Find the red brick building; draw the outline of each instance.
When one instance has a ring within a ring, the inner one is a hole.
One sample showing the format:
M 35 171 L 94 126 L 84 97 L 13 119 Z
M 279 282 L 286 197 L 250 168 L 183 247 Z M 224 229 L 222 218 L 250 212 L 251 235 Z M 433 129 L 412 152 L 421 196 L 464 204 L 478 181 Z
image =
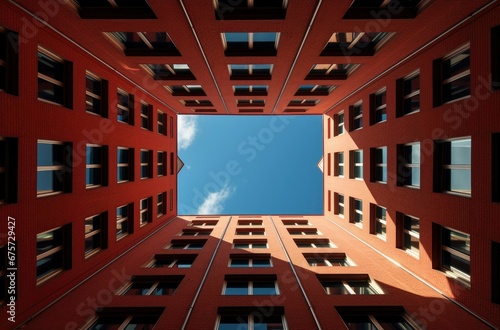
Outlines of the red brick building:
M 162 329 L 335 329 L 339 328 L 416 329 L 484 329 L 500 327 L 500 226 L 495 220 L 499 213 L 500 181 L 496 170 L 500 164 L 499 78 L 500 12 L 497 1 L 295 1 L 291 0 L 137 1 L 17 0 L 0 3 L 0 249 L 3 256 L 0 275 L 5 287 L 0 296 L 0 329 L 23 327 L 29 329 L 130 328 L 135 324 Z M 324 215 L 270 216 L 177 216 L 177 181 L 176 114 L 278 114 L 324 115 Z M 11 301 L 13 272 L 15 276 L 15 306 Z M 16 261 L 12 260 L 13 237 L 16 242 Z

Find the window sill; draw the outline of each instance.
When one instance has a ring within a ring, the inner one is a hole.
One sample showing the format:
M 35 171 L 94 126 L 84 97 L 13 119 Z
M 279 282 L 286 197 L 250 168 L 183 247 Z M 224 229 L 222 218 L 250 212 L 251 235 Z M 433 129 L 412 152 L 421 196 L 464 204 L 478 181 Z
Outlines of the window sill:
M 411 112 L 402 114 L 402 115 L 397 118 L 400 118 L 412 115 L 420 112 L 420 109 L 416 109 L 418 110 L 415 110 Z
M 457 197 L 461 197 L 472 198 L 471 193 L 463 193 L 452 191 L 441 191 L 441 193 L 448 195 L 457 196 Z
M 120 180 L 122 181 L 117 181 L 118 184 L 127 183 L 128 182 L 132 182 L 129 180 Z
M 419 190 L 420 188 L 420 186 L 406 185 L 402 185 L 401 187 L 409 188 L 412 189 Z
M 36 287 L 43 284 L 49 280 L 63 272 L 63 269 L 57 269 L 50 272 L 50 273 L 43 276 L 39 279 L 37 279 Z
M 470 93 L 469 95 L 465 96 L 455 99 L 448 101 L 442 103 L 441 106 L 450 104 L 455 102 L 460 101 L 467 99 L 471 97 Z
M 468 289 L 471 289 L 471 285 L 470 280 L 467 280 L 462 278 L 458 276 L 454 273 L 448 270 L 444 269 L 442 271 L 446 276 L 446 277 L 454 280 L 459 284 L 464 287 Z
M 116 237 L 116 241 L 120 241 L 121 240 L 127 236 L 128 236 L 128 233 L 123 233 L 125 234 L 122 234 Z
M 88 259 L 92 257 L 97 254 L 97 253 L 101 251 L 101 248 L 97 248 L 85 254 L 85 259 Z
M 417 254 L 417 253 L 405 248 L 404 251 L 409 255 L 413 257 L 418 260 L 421 258 L 419 258 L 419 254 Z
M 94 189 L 96 188 L 103 187 L 103 185 L 86 185 L 86 189 Z
M 52 196 L 63 194 L 65 193 L 62 191 L 54 191 L 56 192 L 51 192 L 37 193 L 37 198 L 47 197 Z
M 48 100 L 42 98 L 38 98 L 37 97 L 38 101 L 44 102 L 49 104 L 58 106 L 65 107 L 62 103 L 59 103 Z
M 90 114 L 98 117 L 105 118 L 99 113 L 92 112 L 90 111 L 86 111 L 87 114 Z

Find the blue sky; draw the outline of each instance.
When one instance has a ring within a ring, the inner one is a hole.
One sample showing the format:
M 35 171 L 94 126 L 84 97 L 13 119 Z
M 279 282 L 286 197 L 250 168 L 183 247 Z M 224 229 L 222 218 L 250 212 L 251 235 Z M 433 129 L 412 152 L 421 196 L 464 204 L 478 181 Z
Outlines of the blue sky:
M 185 164 L 178 176 L 178 212 L 183 215 L 194 214 L 321 214 L 323 209 L 323 187 L 322 174 L 316 166 L 323 153 L 322 128 L 322 116 L 186 116 L 178 116 L 178 142 L 179 156 Z

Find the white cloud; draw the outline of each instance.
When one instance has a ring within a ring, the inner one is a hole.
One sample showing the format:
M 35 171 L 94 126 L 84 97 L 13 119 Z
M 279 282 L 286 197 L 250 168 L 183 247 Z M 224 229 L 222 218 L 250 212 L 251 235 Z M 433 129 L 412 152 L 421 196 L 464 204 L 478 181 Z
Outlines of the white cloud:
M 197 214 L 201 215 L 210 214 L 220 214 L 223 209 L 223 204 L 233 193 L 235 189 L 224 186 L 221 190 L 208 194 L 208 195 L 200 206 L 198 207 Z
M 193 142 L 197 133 L 197 117 L 190 115 L 179 115 L 178 118 L 178 149 L 187 149 Z

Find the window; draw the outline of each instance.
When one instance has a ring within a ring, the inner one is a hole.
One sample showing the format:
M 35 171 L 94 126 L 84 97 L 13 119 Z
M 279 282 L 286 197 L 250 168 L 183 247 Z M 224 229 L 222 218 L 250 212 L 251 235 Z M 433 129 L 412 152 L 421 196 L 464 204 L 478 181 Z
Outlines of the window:
M 399 117 L 412 113 L 420 111 L 420 87 L 419 80 L 420 82 L 419 70 L 403 78 L 397 80 L 396 85 L 396 96 L 397 100 L 396 107 L 396 116 Z
M 344 216 L 344 195 L 342 194 L 335 193 L 334 196 L 335 201 L 336 205 L 336 209 L 335 209 L 334 213 L 343 218 Z
M 271 79 L 271 75 L 273 66 L 272 64 L 229 64 L 229 73 L 231 77 L 231 80 L 242 79 L 246 79 L 250 76 L 252 76 L 251 79 Z
M 346 325 L 348 329 L 371 329 L 375 330 L 390 329 L 401 329 L 408 330 L 419 329 L 410 316 L 407 315 L 402 307 L 398 306 L 343 306 L 341 307 L 336 307 L 337 311 Z
M 113 329 L 141 329 L 145 330 L 154 328 L 164 309 L 163 307 L 136 307 L 131 308 L 129 307 L 99 307 L 96 317 L 92 319 L 91 323 L 88 327 L 84 327 L 83 329 L 90 330 Z
M 493 303 L 500 304 L 500 284 L 499 280 L 500 278 L 500 243 L 492 241 L 491 250 L 491 270 L 492 268 L 491 277 L 491 299 Z
M 140 225 L 141 227 L 147 224 L 152 221 L 152 213 L 151 209 L 152 205 L 152 197 L 148 197 L 140 200 Z
M 133 234 L 133 203 L 129 203 L 131 204 L 124 205 L 117 207 L 116 214 L 116 239 L 119 240 L 129 234 Z
M 255 275 L 251 278 L 255 280 L 245 280 L 246 276 L 245 277 L 237 276 L 226 276 L 226 280 L 224 283 L 222 294 L 225 295 L 278 295 L 279 291 L 275 275 L 274 279 L 268 278 L 271 276 L 261 276 Z M 262 279 L 255 279 L 258 277 L 262 277 Z
M 229 263 L 229 268 L 265 268 L 272 267 L 271 259 L 269 255 L 261 255 L 261 256 L 253 254 L 250 256 L 239 254 L 231 255 Z
M 353 130 L 361 129 L 363 126 L 362 103 L 360 102 L 350 107 L 349 106 L 350 118 L 350 131 L 355 131 Z
M 170 153 L 170 175 L 174 175 L 175 168 L 174 157 L 174 153 L 172 153 L 174 152 Z
M 500 202 L 500 174 L 497 170 L 500 166 L 500 133 L 493 133 L 491 143 L 491 153 L 492 157 L 491 166 L 492 202 L 496 203 Z
M 170 189 L 169 194 L 169 208 L 171 212 L 173 210 L 173 206 L 174 196 L 173 189 Z
M 62 193 L 67 193 L 71 192 L 72 176 L 72 148 L 71 143 L 66 143 L 54 141 L 38 140 L 37 147 L 37 194 L 39 197 L 52 195 Z
M 163 192 L 157 195 L 157 219 L 165 214 L 166 214 L 166 192 Z
M 251 106 L 265 106 L 265 100 L 257 99 L 251 99 L 247 100 L 240 99 L 236 100 L 236 102 L 238 107 Z
M 440 268 L 449 275 L 470 284 L 470 235 L 456 230 L 438 226 L 434 224 L 434 228 L 439 228 L 441 241 L 440 244 Z
M 320 95 L 325 96 L 330 94 L 336 87 L 335 85 L 301 85 L 295 94 L 295 96 Z
M 86 187 L 90 188 L 102 186 L 107 186 L 107 148 L 106 146 L 86 145 Z
M 386 1 L 377 1 L 355 0 L 353 1 L 343 17 L 343 19 L 376 19 L 382 17 L 385 15 L 390 15 L 391 19 L 410 19 L 415 18 L 422 8 L 428 1 L 427 0 L 409 1 L 392 0 Z
M 148 150 L 142 150 L 141 148 L 140 159 L 140 166 L 141 172 L 140 170 L 141 179 L 153 178 L 152 177 L 152 165 L 151 167 L 152 159 L 152 151 Z
M 157 157 L 157 175 L 159 176 L 163 176 L 167 175 L 167 155 L 166 157 L 167 152 L 159 151 L 158 150 Z
M 283 219 L 282 222 L 285 226 L 303 226 L 310 225 L 309 221 L 306 219 Z
M 327 169 L 327 176 L 331 176 L 331 153 L 328 153 L 327 156 L 327 161 L 326 165 Z
M 170 86 L 165 86 L 165 87 L 168 91 L 172 93 L 173 96 L 206 96 L 205 92 L 203 90 L 201 85 L 174 85 Z
M 107 212 L 105 212 L 100 214 L 89 217 L 85 219 L 85 257 L 88 258 L 96 253 L 102 249 L 107 248 Z
M 351 171 L 350 178 L 359 179 L 363 179 L 363 150 L 353 150 L 355 151 L 350 151 Z
M 151 120 L 152 114 L 152 105 L 146 104 L 148 103 L 141 102 L 141 115 L 140 113 L 141 119 L 141 128 L 148 130 L 152 130 Z
M 285 19 L 288 0 L 246 0 L 235 2 L 232 0 L 214 0 L 215 18 L 218 20 L 276 20 Z
M 321 235 L 321 233 L 315 228 L 303 228 L 301 229 L 288 229 L 289 234 L 292 235 Z
M 157 18 L 156 16 L 149 6 L 146 0 L 134 0 L 125 2 L 109 0 L 97 0 L 93 1 L 79 0 L 74 0 L 78 5 L 78 10 L 79 14 L 82 19 L 153 19 Z
M 400 186 L 420 187 L 420 143 L 416 143 L 401 145 L 397 146 L 398 157 L 397 162 L 397 184 Z
M 344 80 L 360 65 L 356 64 L 314 64 L 305 79 L 308 80 L 316 80 L 320 79 L 337 80 Z
M 276 56 L 280 33 L 274 32 L 227 32 L 221 34 L 225 52 L 225 56 Z
M 327 239 L 293 239 L 296 244 L 298 248 L 331 248 L 336 247 Z
M 17 190 L 18 182 L 17 184 L 18 174 L 18 138 L 8 138 L 0 137 L 0 205 L 7 203 L 17 203 Z
M 170 138 L 174 138 L 174 120 L 173 116 L 170 116 Z
M 397 222 L 398 232 L 397 243 L 397 247 L 402 249 L 411 254 L 418 257 L 419 255 L 419 226 L 420 226 L 418 218 L 398 212 L 397 215 Z
M 267 240 L 254 240 L 250 241 L 246 240 L 236 240 L 236 238 L 233 242 L 233 248 L 236 249 L 252 249 L 261 248 L 265 249 L 268 248 Z
M 451 192 L 456 194 L 471 195 L 471 138 L 459 138 L 457 139 L 442 141 L 435 141 L 435 173 L 434 192 Z
M 370 119 L 372 125 L 378 123 L 383 122 L 387 120 L 386 105 L 386 88 L 378 92 L 370 95 L 370 111 L 371 109 Z
M 117 119 L 119 122 L 126 123 L 133 126 L 134 124 L 134 95 L 128 93 L 118 88 L 117 95 Z
M 387 147 L 381 147 L 377 148 L 371 148 L 372 154 L 372 182 L 387 183 Z
M 157 129 L 159 134 L 166 135 L 167 135 L 166 124 L 166 119 L 168 116 L 162 112 L 163 111 L 158 110 Z
M 216 226 L 218 222 L 217 220 L 193 220 L 191 223 L 192 226 Z
M 466 45 L 451 54 L 440 59 L 434 60 L 433 65 L 433 102 L 435 108 L 445 103 L 461 99 L 470 95 L 470 52 L 469 45 Z
M 387 223 L 386 219 L 387 213 L 386 208 L 382 207 L 378 205 L 371 204 L 371 210 L 372 220 L 371 233 L 376 235 L 380 238 L 384 240 L 386 240 L 386 227 Z
M 108 88 L 108 81 L 103 79 L 88 71 L 86 73 L 86 111 L 106 118 L 108 117 L 108 102 L 107 98 Z
M 385 32 L 337 32 L 332 34 L 321 54 L 321 56 L 373 56 L 377 50 L 381 47 L 392 34 Z
M 211 234 L 212 230 L 202 230 L 195 228 L 191 229 L 185 229 L 179 234 L 182 236 L 208 236 Z
M 365 274 L 344 274 L 340 275 L 317 275 L 327 295 L 361 295 L 382 294 L 381 290 L 375 282 L 370 280 L 369 276 Z
M 167 32 L 112 32 L 104 34 L 123 51 L 126 56 L 179 56 L 181 55 L 175 46 Z
M 37 234 L 37 256 L 36 260 L 37 274 L 37 284 L 40 284 L 58 274 L 63 270 L 71 268 L 71 224 L 67 225 Z
M 309 106 L 313 106 L 317 105 L 320 101 L 321 100 L 313 99 L 293 99 L 289 102 L 288 106 L 304 106 L 308 107 Z
M 191 267 L 195 260 L 197 255 L 193 254 L 182 254 L 178 255 L 172 254 L 167 255 L 157 254 L 152 262 L 148 267 L 155 268 L 172 268 L 187 269 Z
M 192 72 L 187 64 L 146 64 L 142 65 L 143 69 L 148 73 L 156 80 L 194 80 L 196 79 Z
M 267 96 L 268 92 L 268 85 L 234 85 L 233 88 L 235 97 L 236 96 L 244 96 L 248 95 L 263 96 Z
M 492 83 L 492 90 L 499 90 L 500 88 L 500 46 L 499 48 L 500 42 L 500 25 L 498 25 L 491 29 L 491 61 Z
M 362 227 L 363 219 L 363 204 L 361 200 L 353 198 L 350 198 L 351 211 L 351 215 L 350 222 L 355 224 L 360 227 Z
M 123 291 L 118 293 L 122 295 L 136 295 L 147 296 L 154 295 L 158 296 L 165 295 L 173 295 L 182 281 L 183 276 L 172 275 L 168 276 L 151 276 L 143 275 L 141 276 L 135 276 L 131 279 L 131 283 L 127 285 Z
M 335 253 L 331 254 L 320 254 L 322 255 L 314 254 L 304 254 L 304 257 L 310 266 L 315 267 L 323 267 L 321 266 L 329 267 L 340 266 L 345 267 L 355 265 L 347 257 L 344 253 Z
M 8 254 L 7 245 L 3 245 L 5 246 L 0 246 L 0 285 L 1 283 L 3 289 L 0 290 L 0 305 L 4 305 L 4 302 L 9 301 L 11 295 L 7 292 L 8 290 L 4 289 L 9 286 L 7 280 L 7 256 Z
M 38 49 L 38 99 L 65 106 L 67 108 L 72 109 L 73 98 L 72 83 L 73 66 L 72 62 L 66 61 L 47 50 L 39 46 Z
M 334 174 L 335 176 L 344 177 L 344 153 L 342 152 L 337 152 L 335 153 L 334 154 L 334 159 L 335 165 Z
M 236 229 L 236 235 L 240 235 L 261 236 L 265 235 L 265 232 L 263 228 L 261 229 Z
M 337 128 L 336 129 L 336 136 L 344 134 L 344 112 L 342 111 L 335 115 L 335 120 Z
M 4 28 L 0 26 L 0 90 L 12 95 L 18 95 L 19 60 L 18 55 L 19 51 L 19 35 L 15 32 Z
M 239 312 L 235 312 L 234 308 L 230 307 L 227 308 L 219 307 L 216 328 L 218 330 L 258 330 L 262 329 L 283 330 L 288 329 L 284 315 L 284 309 L 280 306 L 273 306 L 273 314 L 269 315 L 266 311 L 265 316 L 260 310 L 253 307 L 243 307 L 239 308 Z
M 180 100 L 180 101 L 184 106 L 189 107 L 209 107 L 213 106 L 212 102 L 209 100 Z
M 206 241 L 207 240 L 172 240 L 171 244 L 170 244 L 168 249 L 180 249 L 195 250 L 202 249 Z
M 238 225 L 241 226 L 261 226 L 263 223 L 263 221 L 261 220 L 238 220 Z
M 134 177 L 133 174 L 134 174 L 133 170 L 134 166 L 133 167 L 134 161 L 133 163 L 134 157 L 134 148 L 128 148 L 118 147 L 117 152 L 117 181 L 118 183 L 130 181 L 133 181 Z

